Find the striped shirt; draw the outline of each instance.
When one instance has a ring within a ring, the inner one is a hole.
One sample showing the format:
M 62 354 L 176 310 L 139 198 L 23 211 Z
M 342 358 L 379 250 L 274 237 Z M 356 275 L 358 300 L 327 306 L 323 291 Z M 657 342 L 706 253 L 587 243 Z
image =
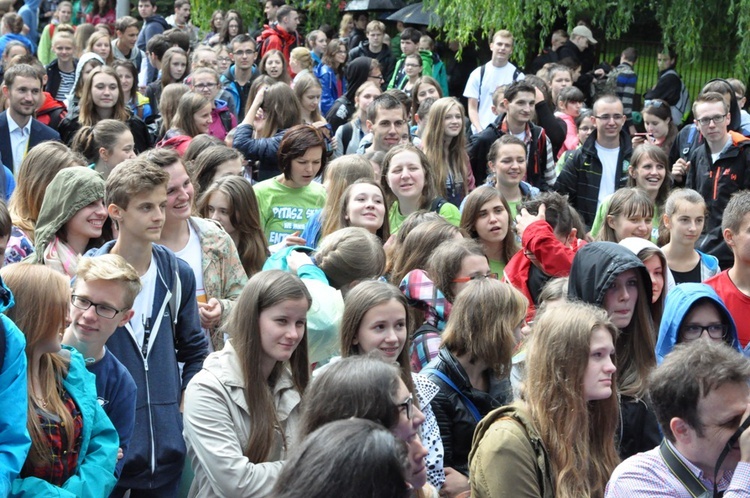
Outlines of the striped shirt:
M 654 498 L 661 497 L 684 498 L 692 498 L 692 496 L 675 475 L 669 469 L 660 455 L 659 446 L 652 450 L 632 456 L 620 464 L 614 471 L 608 483 L 605 493 L 605 498 Z M 750 463 L 739 462 L 734 471 L 725 471 L 718 480 L 718 487 L 719 491 L 725 490 L 724 498 L 750 497 Z M 713 481 L 677 451 L 671 443 L 667 442 L 677 455 L 691 472 L 697 477 L 710 492 L 713 488 Z

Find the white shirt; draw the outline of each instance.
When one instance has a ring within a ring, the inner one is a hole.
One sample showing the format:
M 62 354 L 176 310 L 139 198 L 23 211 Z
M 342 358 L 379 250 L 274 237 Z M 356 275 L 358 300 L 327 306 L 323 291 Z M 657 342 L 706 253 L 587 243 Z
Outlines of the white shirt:
M 180 250 L 174 253 L 176 256 L 184 261 L 190 266 L 194 273 L 196 282 L 196 298 L 199 303 L 207 303 L 208 299 L 204 286 L 202 270 L 202 249 L 200 243 L 200 239 L 192 224 L 188 222 L 189 230 L 189 238 L 187 244 Z M 209 340 L 209 351 L 213 353 L 213 347 L 210 338 L 210 330 L 202 329 Z
M 29 119 L 26 125 L 22 128 L 15 122 L 10 113 L 7 113 L 10 140 L 13 157 L 13 163 L 12 167 L 15 172 L 17 172 L 27 152 L 30 134 L 32 119 Z
M 598 196 L 598 201 L 597 208 L 609 196 L 615 192 L 615 178 L 618 165 L 618 161 L 620 146 L 612 149 L 603 147 L 597 141 L 595 145 L 597 153 L 602 165 L 602 170 L 601 181 Z
M 133 306 L 134 314 L 129 323 L 132 329 L 132 334 L 140 348 L 143 346 L 145 331 L 145 324 L 151 320 L 152 310 L 154 304 L 157 273 L 157 265 L 153 257 L 146 273 L 140 277 L 142 288 L 141 292 L 137 295 Z M 153 331 L 154 324 L 150 322 L 149 326 Z
M 513 83 L 513 77 L 517 68 L 512 63 L 508 63 L 501 67 L 496 67 L 490 62 L 484 65 L 485 70 L 483 78 L 481 75 L 482 66 L 475 69 L 471 74 L 464 90 L 464 97 L 478 99 L 479 103 L 478 113 L 481 126 L 483 130 L 496 119 L 496 115 L 492 111 L 492 95 L 497 87 L 501 85 L 505 85 Z M 516 80 L 524 80 L 524 75 L 520 72 Z M 481 130 L 477 130 L 472 126 L 473 131 L 478 134 Z

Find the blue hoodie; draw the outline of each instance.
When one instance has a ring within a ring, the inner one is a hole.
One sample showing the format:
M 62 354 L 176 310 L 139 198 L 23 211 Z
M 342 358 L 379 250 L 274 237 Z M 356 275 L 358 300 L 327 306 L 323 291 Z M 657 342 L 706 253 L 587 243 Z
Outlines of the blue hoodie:
M 0 412 L 0 496 L 8 496 L 12 482 L 18 475 L 26 459 L 31 444 L 31 440 L 27 429 L 27 361 L 25 351 L 25 337 L 12 321 L 4 315 L 0 315 L 3 328 L 0 332 L 5 334 L 5 347 L 0 369 L 0 397 L 3 403 L 3 408 Z M 0 281 L 0 313 L 14 306 L 13 297 L 9 289 Z
M 151 319 L 153 330 L 145 360 L 131 332 L 130 323 L 118 328 L 106 343 L 107 348 L 129 371 L 138 387 L 136 400 L 135 427 L 118 485 L 127 488 L 146 489 L 166 485 L 182 472 L 186 450 L 182 432 L 182 418 L 179 410 L 182 393 L 191 379 L 201 368 L 208 351 L 207 339 L 200 328 L 195 290 L 196 286 L 194 272 L 185 262 L 179 259 L 167 248 L 153 243 L 152 254 L 157 266 L 157 277 Z M 109 253 L 114 245 L 113 240 L 100 248 L 89 252 L 86 256 L 95 256 Z M 181 373 L 177 362 L 185 363 Z M 177 294 L 176 299 L 172 299 L 173 288 Z
M 689 310 L 698 300 L 709 299 L 721 309 L 729 326 L 728 335 L 725 339 L 735 350 L 742 351 L 737 335 L 735 322 L 721 299 L 711 286 L 701 283 L 684 283 L 673 287 L 667 295 L 655 351 L 657 364 L 661 364 L 665 356 L 672 351 L 677 341 L 679 328 Z
M 39 41 L 39 8 L 42 0 L 26 0 L 24 5 L 19 9 L 18 13 L 23 19 L 25 25 L 29 27 L 29 31 L 28 35 L 30 40 L 36 45 Z M 36 53 L 36 46 L 32 52 Z

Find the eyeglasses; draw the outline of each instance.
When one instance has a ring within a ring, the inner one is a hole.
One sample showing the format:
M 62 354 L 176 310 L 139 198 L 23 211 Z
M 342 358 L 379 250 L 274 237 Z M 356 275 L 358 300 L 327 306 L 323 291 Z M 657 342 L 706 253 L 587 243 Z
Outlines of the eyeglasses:
M 384 78 L 382 74 L 378 74 L 380 75 L 368 75 L 368 79 L 369 78 L 375 79 L 380 81 L 384 81 Z
M 201 84 L 196 84 L 195 83 L 194 88 L 200 91 L 208 90 L 212 89 L 217 85 L 214 83 L 203 83 Z
M 611 120 L 618 121 L 622 120 L 625 116 L 622 114 L 612 114 L 614 115 L 604 114 L 606 115 L 594 116 L 597 119 L 604 121 L 609 121 Z
M 722 115 L 718 115 L 714 116 L 695 120 L 702 126 L 708 126 L 712 120 L 716 125 L 718 125 L 722 124 L 725 120 L 726 116 Z
M 119 309 L 119 310 L 110 306 L 93 302 L 85 298 L 75 295 L 71 295 L 71 304 L 75 307 L 82 310 L 88 310 L 91 306 L 95 306 L 95 311 L 98 316 L 109 319 L 113 318 L 119 313 L 128 309 L 128 308 Z
M 702 335 L 704 331 L 707 331 L 709 335 L 712 339 L 723 339 L 728 329 L 727 325 L 721 324 L 712 324 L 705 326 L 695 324 L 693 325 L 687 325 L 681 328 L 682 337 L 687 340 L 693 340 L 697 339 Z
M 407 420 L 411 420 L 413 413 L 413 404 L 414 402 L 413 395 L 410 395 L 405 401 L 401 403 L 396 405 L 399 410 L 403 408 L 406 414 Z
M 466 277 L 459 277 L 452 280 L 453 283 L 466 283 L 473 280 L 479 280 L 487 278 L 488 279 L 492 279 L 497 280 L 500 274 L 496 273 L 488 273 L 486 274 L 479 274 Z

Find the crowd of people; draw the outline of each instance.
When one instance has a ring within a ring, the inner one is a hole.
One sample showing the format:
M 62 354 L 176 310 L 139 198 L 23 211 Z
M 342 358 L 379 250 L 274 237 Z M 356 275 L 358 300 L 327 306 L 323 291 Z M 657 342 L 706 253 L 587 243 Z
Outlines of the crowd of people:
M 174 14 L 164 18 L 153 0 L 138 0 L 139 17 L 116 17 L 113 0 L 27 1 L 19 12 L 1 0 L 2 95 L 0 99 L 0 256 L 0 496 L 139 497 L 543 497 L 747 496 L 750 483 L 750 305 L 750 122 L 741 80 L 708 80 L 690 107 L 672 49 L 658 55 L 659 80 L 644 96 L 636 93 L 638 52 L 630 46 L 611 64 L 597 62 L 594 35 L 586 24 L 552 34 L 551 44 L 523 70 L 512 63 L 514 34 L 500 29 L 489 40 L 490 61 L 469 67 L 449 56 L 459 48 L 401 22 L 393 29 L 361 12 L 343 14 L 339 29 L 324 25 L 301 36 L 301 11 L 281 0 L 265 1 L 266 24 L 258 31 L 235 10 L 213 12 L 207 31 L 190 23 L 190 0 L 174 0 Z

